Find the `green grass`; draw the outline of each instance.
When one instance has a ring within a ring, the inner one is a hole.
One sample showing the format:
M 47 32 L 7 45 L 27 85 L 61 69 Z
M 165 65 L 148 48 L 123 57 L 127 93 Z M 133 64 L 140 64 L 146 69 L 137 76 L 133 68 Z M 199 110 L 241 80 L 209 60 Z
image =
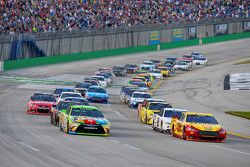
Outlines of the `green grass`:
M 244 60 L 246 61 L 242 61 L 234 64 L 235 65 L 246 64 L 250 64 L 250 60 Z
M 225 112 L 225 113 L 240 117 L 245 118 L 250 120 L 250 111 L 229 111 Z

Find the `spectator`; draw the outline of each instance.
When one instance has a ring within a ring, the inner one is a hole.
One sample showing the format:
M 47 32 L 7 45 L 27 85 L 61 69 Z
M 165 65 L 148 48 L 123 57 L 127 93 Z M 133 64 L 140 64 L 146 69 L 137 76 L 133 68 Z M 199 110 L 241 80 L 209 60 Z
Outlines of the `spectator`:
M 12 0 L 6 1 L 0 0 L 0 33 L 15 33 L 46 32 L 61 31 L 68 28 L 73 30 L 76 29 L 85 29 L 94 28 L 96 29 L 111 28 L 126 26 L 152 24 L 171 24 L 177 22 L 183 23 L 194 22 L 198 22 L 206 20 L 221 19 L 226 19 L 244 17 L 249 17 L 250 7 L 250 0 L 167 0 L 62 0 Z

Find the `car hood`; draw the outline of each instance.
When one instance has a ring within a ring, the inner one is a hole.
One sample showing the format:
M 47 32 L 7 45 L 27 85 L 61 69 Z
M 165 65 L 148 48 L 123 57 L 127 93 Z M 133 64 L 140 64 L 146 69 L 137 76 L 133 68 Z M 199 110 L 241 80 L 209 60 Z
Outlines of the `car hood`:
M 221 127 L 221 126 L 217 124 L 218 125 L 214 124 L 203 124 L 195 123 L 191 123 L 190 125 L 195 128 L 202 131 L 217 131 L 222 128 Z
M 101 124 L 101 125 L 105 124 L 109 124 L 109 121 L 107 119 L 103 118 L 94 117 L 78 116 L 71 116 L 71 119 L 78 123 L 89 124 Z
M 87 92 L 87 96 L 94 97 L 92 96 L 97 97 L 108 97 L 108 95 L 104 93 L 99 93 Z
M 50 105 L 48 106 L 56 105 L 56 102 L 52 102 L 42 101 L 30 101 L 30 103 L 37 105 Z

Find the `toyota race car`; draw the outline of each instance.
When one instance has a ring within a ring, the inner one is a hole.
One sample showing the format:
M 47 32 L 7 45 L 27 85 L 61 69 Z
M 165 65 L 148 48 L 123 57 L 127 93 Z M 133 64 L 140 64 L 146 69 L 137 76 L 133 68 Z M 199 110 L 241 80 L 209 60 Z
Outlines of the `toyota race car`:
M 94 135 L 109 136 L 110 128 L 110 122 L 105 118 L 104 117 L 102 113 L 97 107 L 91 106 L 80 106 L 74 105 L 70 107 L 64 113 L 60 113 L 59 120 L 59 124 L 60 130 L 70 134 L 79 134 Z

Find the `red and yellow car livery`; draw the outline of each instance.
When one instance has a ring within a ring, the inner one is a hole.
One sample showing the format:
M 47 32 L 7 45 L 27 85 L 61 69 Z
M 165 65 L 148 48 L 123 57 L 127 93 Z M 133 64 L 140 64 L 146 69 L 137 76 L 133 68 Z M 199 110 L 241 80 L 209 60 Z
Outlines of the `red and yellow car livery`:
M 181 116 L 178 118 L 173 118 L 171 124 L 172 134 L 174 137 L 178 137 L 183 139 L 186 140 L 207 141 L 224 142 L 226 141 L 226 131 L 217 121 L 212 114 L 201 113 L 191 112 L 183 112 Z

